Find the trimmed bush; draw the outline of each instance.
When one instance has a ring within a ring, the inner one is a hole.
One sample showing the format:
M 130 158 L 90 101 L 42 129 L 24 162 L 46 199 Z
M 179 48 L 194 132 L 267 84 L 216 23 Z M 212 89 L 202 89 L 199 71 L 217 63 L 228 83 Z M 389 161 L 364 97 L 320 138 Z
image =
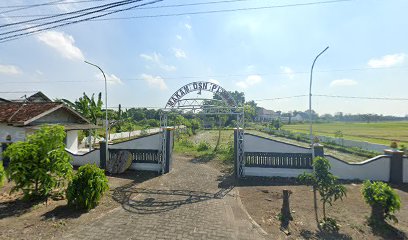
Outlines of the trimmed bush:
M 109 188 L 108 184 L 108 180 L 105 175 L 104 170 L 100 169 L 95 165 L 87 164 L 79 168 L 72 181 L 69 185 L 67 189 L 67 193 L 68 205 L 74 206 L 78 209 L 83 209 L 88 211 L 94 208 L 99 204 L 100 200 L 104 194 Z
M 0 161 L 0 187 L 2 187 L 5 181 L 6 177 L 6 173 L 3 166 L 3 163 L 4 162 Z
M 396 211 L 400 209 L 401 202 L 399 196 L 388 184 L 381 182 L 371 182 L 367 180 L 363 183 L 362 193 L 366 203 L 370 205 L 372 209 L 371 215 L 370 219 L 377 223 L 381 223 L 385 221 L 385 219 L 390 219 L 394 221 L 394 222 L 398 222 L 397 218 L 392 214 Z

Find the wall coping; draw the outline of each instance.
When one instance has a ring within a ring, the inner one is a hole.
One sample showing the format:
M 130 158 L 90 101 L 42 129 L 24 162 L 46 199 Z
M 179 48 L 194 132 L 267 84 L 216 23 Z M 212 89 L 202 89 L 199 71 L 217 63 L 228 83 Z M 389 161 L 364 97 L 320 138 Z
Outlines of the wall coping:
M 289 145 L 305 149 L 310 150 L 312 149 L 310 148 L 301 146 L 294 144 L 281 141 L 272 139 L 270 138 L 265 137 L 256 135 L 251 133 L 246 133 L 246 132 L 243 134 L 248 135 L 249 135 L 260 138 L 267 140 L 276 142 Z
M 379 160 L 381 160 L 383 158 L 388 158 L 391 156 L 387 155 L 379 155 L 370 159 L 365 160 L 365 161 L 353 163 L 347 162 L 343 160 L 337 158 L 331 155 L 327 154 L 324 155 L 327 156 L 331 157 L 331 158 L 346 164 L 351 166 L 365 165 L 372 162 Z
M 144 138 L 153 136 L 159 134 L 161 134 L 161 132 L 156 132 L 158 133 L 154 133 L 142 136 L 137 137 L 123 141 L 114 143 L 110 143 L 107 145 L 112 146 L 118 144 L 129 142 L 135 140 Z
M 89 154 L 95 151 L 99 151 L 101 149 L 94 149 L 90 151 L 83 154 L 80 154 L 74 153 L 69 150 L 65 148 L 65 151 L 74 156 L 84 156 Z

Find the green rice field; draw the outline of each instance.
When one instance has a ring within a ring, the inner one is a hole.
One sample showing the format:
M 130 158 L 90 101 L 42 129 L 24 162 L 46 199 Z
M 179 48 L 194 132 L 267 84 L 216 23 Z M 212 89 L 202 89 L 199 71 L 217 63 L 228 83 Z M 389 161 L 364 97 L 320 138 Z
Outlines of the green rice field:
M 389 146 L 392 141 L 396 141 L 400 144 L 408 145 L 408 121 L 401 121 L 395 122 L 382 122 L 360 123 L 346 123 L 342 122 L 324 123 L 317 123 L 313 124 L 313 131 L 315 135 L 335 137 L 335 132 L 341 131 L 344 139 L 363 141 L 387 145 Z M 282 129 L 296 132 L 309 133 L 309 124 L 304 124 L 284 125 Z

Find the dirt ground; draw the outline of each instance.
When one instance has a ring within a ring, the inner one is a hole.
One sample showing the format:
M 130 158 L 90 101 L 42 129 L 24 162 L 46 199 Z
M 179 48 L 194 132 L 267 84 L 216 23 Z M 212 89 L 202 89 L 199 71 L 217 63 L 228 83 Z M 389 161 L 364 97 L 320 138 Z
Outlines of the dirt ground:
M 370 208 L 364 201 L 361 194 L 362 183 L 351 183 L 345 184 L 347 191 L 347 197 L 334 203 L 332 207 L 328 207 L 327 212 L 328 217 L 335 218 L 341 226 L 338 234 L 326 234 L 318 232 L 314 215 L 313 204 L 313 193 L 310 187 L 298 185 L 292 180 L 257 178 L 259 179 L 249 179 L 241 182 L 238 188 L 242 202 L 250 215 L 260 226 L 272 236 L 272 239 L 382 239 L 408 239 L 408 185 L 398 186 L 394 186 L 401 199 L 401 209 L 396 215 L 399 221 L 397 224 L 392 223 L 385 229 L 371 228 L 367 223 L 367 218 L 370 214 Z M 292 191 L 290 198 L 290 206 L 292 213 L 293 221 L 290 222 L 289 228 L 290 236 L 280 230 L 280 221 L 278 215 L 280 213 L 282 205 L 282 189 L 288 189 Z M 321 205 L 319 201 L 319 213 L 321 216 Z
M 23 193 L 17 193 L 9 194 L 12 184 L 8 183 L 4 187 L 0 189 L 0 239 L 48 239 L 57 238 L 66 230 L 73 227 L 84 224 L 93 220 L 101 217 L 121 204 L 113 200 L 112 195 L 115 188 L 134 182 L 142 182 L 155 176 L 155 173 L 129 171 L 117 176 L 108 176 L 110 189 L 108 193 L 103 197 L 99 206 L 87 213 L 67 208 L 67 200 L 59 200 L 55 201 L 50 199 L 47 203 L 32 203 L 21 200 Z

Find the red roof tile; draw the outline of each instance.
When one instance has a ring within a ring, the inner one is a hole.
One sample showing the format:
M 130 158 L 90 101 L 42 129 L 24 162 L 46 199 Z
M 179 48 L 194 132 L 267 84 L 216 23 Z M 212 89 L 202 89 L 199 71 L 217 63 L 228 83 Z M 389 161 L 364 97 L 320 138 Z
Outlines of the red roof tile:
M 16 123 L 22 123 L 35 117 L 62 104 L 54 102 L 42 103 L 18 103 L 12 102 L 4 103 L 0 102 L 0 122 L 3 123 L 15 124 Z

